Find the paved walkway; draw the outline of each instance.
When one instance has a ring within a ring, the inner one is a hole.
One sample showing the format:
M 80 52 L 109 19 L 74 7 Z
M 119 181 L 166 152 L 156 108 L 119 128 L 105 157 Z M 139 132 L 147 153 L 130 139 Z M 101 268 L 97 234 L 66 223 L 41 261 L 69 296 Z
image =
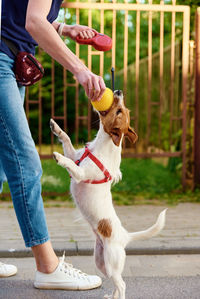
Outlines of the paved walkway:
M 168 207 L 166 226 L 160 235 L 149 240 L 133 242 L 127 247 L 127 254 L 173 254 L 183 253 L 187 254 L 194 253 L 200 253 L 200 204 L 183 203 L 173 207 Z M 94 236 L 88 224 L 82 219 L 78 219 L 80 215 L 77 209 L 63 206 L 57 208 L 53 207 L 45 208 L 49 230 L 52 242 L 57 254 L 61 255 L 65 249 L 67 255 L 91 255 L 93 252 Z M 0 202 L 0 257 L 27 257 L 32 255 L 30 249 L 25 248 L 18 225 L 13 208 L 10 208 L 10 204 Z M 125 228 L 129 231 L 136 231 L 143 230 L 155 223 L 157 216 L 166 206 L 156 206 L 146 205 L 144 206 L 117 206 L 116 210 Z
M 127 256 L 122 278 L 126 281 L 126 299 L 199 299 L 200 289 L 200 255 L 177 255 L 141 255 Z M 93 256 L 72 256 L 67 258 L 67 261 L 73 264 L 77 268 L 90 274 L 96 274 L 102 277 L 103 283 L 101 287 L 93 290 L 85 291 L 71 291 L 49 290 L 38 290 L 33 287 L 33 281 L 35 274 L 35 263 L 34 258 L 5 258 L 1 261 L 16 265 L 18 269 L 17 275 L 6 279 L 0 278 L 0 299 L 28 299 L 26 298 L 36 299 L 103 299 L 105 294 L 111 294 L 114 286 L 112 280 L 104 277 L 101 272 L 96 269 Z

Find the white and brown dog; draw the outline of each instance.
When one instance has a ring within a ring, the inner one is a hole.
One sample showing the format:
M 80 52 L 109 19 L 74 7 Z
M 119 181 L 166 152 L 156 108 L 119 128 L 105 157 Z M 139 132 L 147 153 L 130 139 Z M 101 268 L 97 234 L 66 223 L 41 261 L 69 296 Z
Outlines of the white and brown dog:
M 105 298 L 120 299 L 125 299 L 125 284 L 121 275 L 124 267 L 125 259 L 125 248 L 129 242 L 152 237 L 159 233 L 165 225 L 165 214 L 166 210 L 160 213 L 156 223 L 148 229 L 140 232 L 129 233 L 122 225 L 113 207 L 111 191 L 111 184 L 119 181 L 122 176 L 120 171 L 122 138 L 126 135 L 133 144 L 137 139 L 136 133 L 130 126 L 129 110 L 125 107 L 122 92 L 118 90 L 114 92 L 114 100 L 112 105 L 107 113 L 99 113 L 100 117 L 100 127 L 96 137 L 93 141 L 87 144 L 87 147 L 77 150 L 75 150 L 68 135 L 60 129 L 60 128 L 51 118 L 50 125 L 52 131 L 59 139 L 62 143 L 64 151 L 64 156 L 55 152 L 54 157 L 58 164 L 67 169 L 71 177 L 71 193 L 84 218 L 89 222 L 96 236 L 95 253 L 95 261 L 98 268 L 104 275 L 112 279 L 115 285 L 115 289 L 112 295 L 106 295 Z

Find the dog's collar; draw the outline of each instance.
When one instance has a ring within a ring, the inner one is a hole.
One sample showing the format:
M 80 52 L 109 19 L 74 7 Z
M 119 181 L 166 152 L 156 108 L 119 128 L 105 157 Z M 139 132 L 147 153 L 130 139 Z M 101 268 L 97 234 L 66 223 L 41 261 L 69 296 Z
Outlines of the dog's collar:
M 79 166 L 80 162 L 84 160 L 87 157 L 89 157 L 99 168 L 103 173 L 105 175 L 104 179 L 100 180 L 86 180 L 82 182 L 86 183 L 95 184 L 99 184 L 107 182 L 113 179 L 112 178 L 112 177 L 108 171 L 103 165 L 90 151 L 86 145 L 85 150 L 85 151 L 81 157 L 81 158 L 74 162 Z

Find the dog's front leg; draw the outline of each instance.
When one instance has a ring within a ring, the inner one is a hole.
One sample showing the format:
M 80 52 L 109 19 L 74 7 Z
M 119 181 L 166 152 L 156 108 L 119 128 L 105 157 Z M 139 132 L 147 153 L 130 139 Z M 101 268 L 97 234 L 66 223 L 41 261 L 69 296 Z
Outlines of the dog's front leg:
M 57 136 L 59 140 L 62 144 L 64 153 L 65 156 L 73 160 L 75 160 L 75 155 L 76 151 L 73 146 L 69 137 L 58 125 L 52 118 L 50 121 L 50 127 L 53 134 Z
M 78 166 L 70 159 L 56 152 L 54 152 L 53 155 L 54 158 L 58 164 L 64 168 L 68 169 L 67 170 L 70 174 L 75 180 L 78 183 L 83 180 L 86 180 L 87 178 L 84 169 Z

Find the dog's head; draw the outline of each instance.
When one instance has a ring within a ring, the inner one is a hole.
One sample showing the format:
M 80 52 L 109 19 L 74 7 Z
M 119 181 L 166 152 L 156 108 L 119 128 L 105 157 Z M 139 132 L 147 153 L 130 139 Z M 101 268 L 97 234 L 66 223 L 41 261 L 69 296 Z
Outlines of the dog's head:
M 105 113 L 100 113 L 100 119 L 102 123 L 105 132 L 110 135 L 115 145 L 118 146 L 120 145 L 120 142 L 123 136 L 127 136 L 132 143 L 135 143 L 138 137 L 133 128 L 130 127 L 130 111 L 125 107 L 123 99 L 123 94 L 121 90 L 116 90 L 114 93 L 114 100 L 112 105 L 110 109 Z

